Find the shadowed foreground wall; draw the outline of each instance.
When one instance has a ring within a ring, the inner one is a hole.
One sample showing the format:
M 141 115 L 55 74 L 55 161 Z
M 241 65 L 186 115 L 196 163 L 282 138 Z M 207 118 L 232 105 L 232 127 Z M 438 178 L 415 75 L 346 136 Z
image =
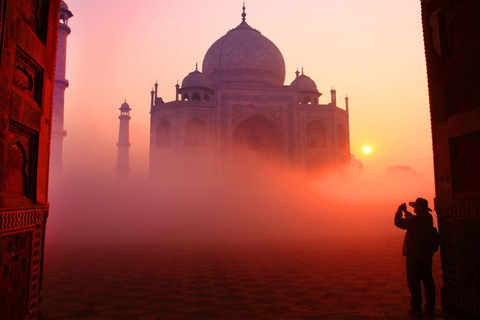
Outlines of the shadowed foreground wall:
M 0 186 L 0 319 L 38 319 L 43 259 L 43 250 L 45 227 L 49 206 L 47 200 L 48 170 L 55 60 L 60 0 L 21 1 L 11 0 L 0 0 Z
M 433 140 L 436 195 L 435 205 L 441 236 L 441 253 L 444 284 L 442 291 L 442 302 L 444 310 L 457 310 L 480 315 L 480 88 L 480 11 L 480 2 L 473 0 L 423 0 L 422 5 L 422 14 L 427 67 Z

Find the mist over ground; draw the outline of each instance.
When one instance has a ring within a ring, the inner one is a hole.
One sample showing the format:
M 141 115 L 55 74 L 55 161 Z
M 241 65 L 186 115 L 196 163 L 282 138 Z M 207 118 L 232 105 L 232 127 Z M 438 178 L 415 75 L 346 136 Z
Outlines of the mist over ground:
M 51 181 L 50 198 L 51 207 L 47 230 L 47 243 L 83 243 L 87 244 L 112 243 L 119 244 L 182 241 L 204 242 L 217 241 L 278 241 L 347 238 L 366 238 L 398 235 L 404 233 L 393 225 L 393 217 L 398 205 L 403 202 L 413 201 L 418 197 L 425 197 L 433 208 L 433 182 L 418 174 L 409 167 L 401 166 L 390 167 L 383 176 L 374 181 L 343 173 L 333 172 L 316 176 L 283 167 L 263 166 L 258 170 L 240 171 L 232 170 L 227 173 L 203 173 L 189 174 L 177 171 L 168 172 L 154 179 L 133 178 L 126 181 L 120 181 L 108 175 L 75 173 L 63 176 L 61 180 Z

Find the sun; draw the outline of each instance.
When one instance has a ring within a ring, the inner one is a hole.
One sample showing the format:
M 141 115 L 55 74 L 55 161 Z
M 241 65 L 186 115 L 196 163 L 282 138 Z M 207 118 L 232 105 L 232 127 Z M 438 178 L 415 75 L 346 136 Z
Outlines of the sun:
M 363 148 L 363 152 L 366 154 L 370 154 L 372 152 L 372 148 L 370 146 L 366 146 Z

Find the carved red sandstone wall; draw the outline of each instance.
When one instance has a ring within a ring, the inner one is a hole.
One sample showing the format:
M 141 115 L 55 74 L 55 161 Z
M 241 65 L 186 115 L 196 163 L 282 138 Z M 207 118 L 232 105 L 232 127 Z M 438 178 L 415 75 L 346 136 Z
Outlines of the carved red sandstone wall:
M 48 181 L 48 166 L 51 128 L 52 102 L 57 35 L 60 0 L 0 0 L 0 153 L 0 319 L 38 319 L 43 259 L 44 232 L 48 211 L 47 191 Z
M 436 194 L 435 204 L 441 237 L 441 253 L 444 284 L 442 291 L 442 303 L 445 310 L 459 310 L 477 317 L 480 315 L 480 138 L 480 52 L 480 2 L 475 0 L 422 0 L 422 15 L 427 66 L 433 142 Z

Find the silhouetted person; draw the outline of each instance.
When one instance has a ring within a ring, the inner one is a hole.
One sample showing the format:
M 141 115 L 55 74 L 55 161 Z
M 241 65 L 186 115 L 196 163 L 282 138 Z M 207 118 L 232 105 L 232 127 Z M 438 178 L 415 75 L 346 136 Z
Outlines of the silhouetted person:
M 407 211 L 406 203 L 399 206 L 395 216 L 395 225 L 399 228 L 407 230 L 404 241 L 403 248 L 403 256 L 406 256 L 406 265 L 408 286 L 411 294 L 411 310 L 408 312 L 413 315 L 422 315 L 422 305 L 421 282 L 423 282 L 425 289 L 425 313 L 434 314 L 436 299 L 436 293 L 434 281 L 432 274 L 432 263 L 433 253 L 439 248 L 431 248 L 428 243 L 431 242 L 431 232 L 433 228 L 433 220 L 427 200 L 422 198 L 417 198 L 415 202 L 411 202 L 408 204 L 414 208 L 415 215 Z M 405 213 L 404 218 L 402 213 Z

